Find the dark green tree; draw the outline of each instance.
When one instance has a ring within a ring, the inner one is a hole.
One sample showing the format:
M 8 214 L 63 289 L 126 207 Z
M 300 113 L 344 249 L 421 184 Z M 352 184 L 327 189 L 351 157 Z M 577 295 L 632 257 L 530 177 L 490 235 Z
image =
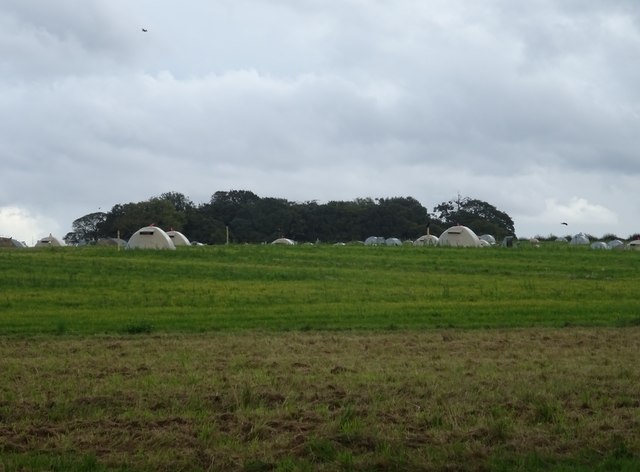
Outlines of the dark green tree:
M 195 209 L 195 205 L 188 197 L 181 193 L 171 191 L 173 192 L 166 192 L 157 197 L 158 200 L 165 200 L 171 203 L 177 212 L 185 214 Z
M 269 242 L 277 238 L 283 237 L 292 238 L 292 228 L 294 217 L 293 204 L 284 199 L 274 198 L 263 198 L 251 206 L 250 214 L 255 237 L 262 241 Z
M 213 216 L 209 204 L 205 204 L 197 207 L 187 213 L 187 221 L 184 227 L 184 234 L 187 235 L 192 242 L 199 242 L 207 244 L 224 244 L 226 241 L 226 227 L 224 223 Z
M 301 203 L 279 198 L 261 198 L 252 192 L 244 190 L 216 191 L 208 202 L 197 206 L 186 196 L 178 192 L 168 192 L 137 203 L 116 204 L 108 213 L 87 215 L 74 221 L 74 233 L 86 234 L 88 238 L 111 237 L 118 235 L 126 240 L 141 227 L 153 224 L 166 230 L 174 229 L 182 232 L 193 241 L 198 241 L 210 244 L 220 244 L 228 241 L 238 243 L 269 242 L 280 237 L 287 237 L 299 241 L 344 242 L 362 240 L 371 235 L 407 239 L 413 239 L 425 233 L 430 218 L 426 209 L 413 197 L 398 197 L 377 199 L 361 198 L 350 201 L 331 201 L 325 204 L 319 204 L 315 201 Z M 438 220 L 433 223 L 437 228 Z
M 141 202 L 115 205 L 107 215 L 104 222 L 100 226 L 100 237 L 114 237 L 119 233 L 122 238 L 127 239 L 136 231 L 142 227 L 152 225 L 168 230 L 173 229 L 181 232 L 186 220 L 186 214 L 179 212 L 170 200 L 154 197 L 149 200 Z
M 428 211 L 415 199 L 411 197 L 393 197 L 395 198 L 381 199 L 378 200 L 377 222 L 378 228 L 378 235 L 403 239 L 414 239 L 425 233 L 427 224 L 429 220 Z
M 107 214 L 103 212 L 95 212 L 83 216 L 77 219 L 72 222 L 72 228 L 75 235 L 76 242 L 84 241 L 89 242 L 97 241 L 100 236 L 100 228 L 107 218 Z
M 492 233 L 496 238 L 500 239 L 508 235 L 515 235 L 514 222 L 508 214 L 499 210 L 494 206 L 484 201 L 467 197 L 461 198 L 459 195 L 457 199 L 441 203 L 434 208 L 433 220 L 438 224 L 447 227 L 458 224 L 467 226 L 478 234 Z

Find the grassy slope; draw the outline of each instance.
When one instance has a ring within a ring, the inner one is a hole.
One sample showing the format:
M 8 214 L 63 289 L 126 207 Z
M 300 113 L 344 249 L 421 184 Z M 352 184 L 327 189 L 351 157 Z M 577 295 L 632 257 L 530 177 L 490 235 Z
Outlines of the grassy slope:
M 459 327 L 610 326 L 638 323 L 636 284 L 640 271 L 640 258 L 636 252 L 606 252 L 564 248 L 471 250 L 426 248 L 308 247 L 235 246 L 214 248 L 190 248 L 175 252 L 123 251 L 99 248 L 28 251 L 0 251 L 0 334 L 76 333 L 87 334 L 149 329 L 166 332 L 191 332 L 234 329 L 366 329 Z
M 0 252 L 0 470 L 543 470 L 638 470 L 640 463 L 639 343 L 637 281 L 640 274 L 640 253 L 595 251 L 563 247 L 475 250 L 408 248 L 235 246 L 185 249 L 177 252 L 121 252 L 98 248 Z

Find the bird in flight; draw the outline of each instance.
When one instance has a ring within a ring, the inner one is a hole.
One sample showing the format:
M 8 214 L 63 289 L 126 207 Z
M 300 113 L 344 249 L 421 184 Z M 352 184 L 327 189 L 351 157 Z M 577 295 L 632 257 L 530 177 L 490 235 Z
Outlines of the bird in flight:
M 142 32 L 148 32 L 148 30 L 144 28 L 142 28 Z
M 569 225 L 565 222 L 562 222 L 561 225 L 563 225 L 567 226 Z

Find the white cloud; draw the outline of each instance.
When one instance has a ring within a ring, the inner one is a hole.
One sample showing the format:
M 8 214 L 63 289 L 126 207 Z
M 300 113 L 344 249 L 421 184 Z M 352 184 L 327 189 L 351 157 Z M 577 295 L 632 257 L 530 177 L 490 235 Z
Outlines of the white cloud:
M 622 225 L 621 216 L 630 210 L 631 204 L 627 201 L 620 201 L 615 203 L 608 197 L 608 204 L 594 203 L 583 197 L 572 196 L 565 199 L 547 198 L 540 202 L 544 208 L 538 207 L 540 213 L 535 213 L 535 205 L 529 209 L 534 213 L 524 214 L 517 219 L 525 229 L 523 236 L 539 236 L 576 234 L 582 232 L 598 237 L 612 233 L 624 238 L 628 237 L 631 233 L 626 225 Z
M 615 225 L 618 221 L 618 217 L 614 212 L 602 205 L 590 203 L 587 199 L 578 197 L 572 197 L 568 202 L 564 203 L 557 202 L 555 199 L 545 199 L 545 210 L 541 217 L 549 220 L 553 219 L 570 224 L 583 224 L 587 223 L 594 224 L 604 224 Z
M 12 238 L 25 243 L 31 247 L 36 241 L 52 232 L 56 236 L 60 238 L 64 236 L 55 233 L 60 229 L 58 224 L 50 218 L 32 214 L 27 210 L 11 206 L 6 207 L 0 207 L 0 235 Z

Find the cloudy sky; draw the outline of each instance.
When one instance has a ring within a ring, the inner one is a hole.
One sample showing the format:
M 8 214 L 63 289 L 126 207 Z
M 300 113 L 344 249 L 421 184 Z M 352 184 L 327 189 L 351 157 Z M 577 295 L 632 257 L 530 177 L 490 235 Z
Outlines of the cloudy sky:
M 31 243 L 50 232 L 62 238 L 75 218 L 122 203 L 141 201 L 168 191 L 182 192 L 196 203 L 206 203 L 216 190 L 247 189 L 259 195 L 298 201 L 413 196 L 429 209 L 460 194 L 489 202 L 512 217 L 519 237 L 584 232 L 599 236 L 610 232 L 625 238 L 640 230 L 640 1 L 536 0 L 525 2 L 507 0 L 219 0 L 2 0 L 0 11 L 0 234 Z

